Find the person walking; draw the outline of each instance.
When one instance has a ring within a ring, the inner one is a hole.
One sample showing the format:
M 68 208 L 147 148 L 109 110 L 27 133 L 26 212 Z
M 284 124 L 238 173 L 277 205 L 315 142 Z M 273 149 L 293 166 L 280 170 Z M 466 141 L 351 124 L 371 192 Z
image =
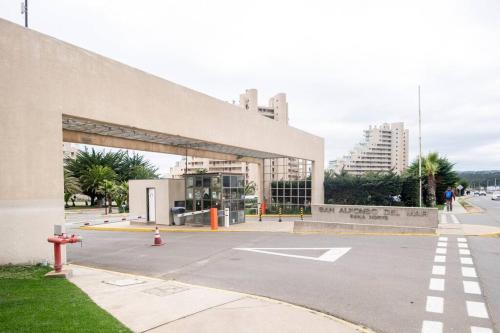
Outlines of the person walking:
M 449 188 L 444 192 L 444 199 L 445 197 L 447 211 L 452 211 L 453 206 L 452 205 L 453 200 L 455 200 L 455 194 L 451 187 L 447 187 Z

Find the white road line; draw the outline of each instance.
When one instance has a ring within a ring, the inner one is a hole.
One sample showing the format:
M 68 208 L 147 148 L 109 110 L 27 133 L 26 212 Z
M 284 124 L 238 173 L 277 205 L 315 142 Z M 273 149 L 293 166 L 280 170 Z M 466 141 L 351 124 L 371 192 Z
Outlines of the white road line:
M 445 254 L 447 253 L 447 249 L 445 248 L 436 248 L 436 254 Z
M 443 324 L 442 322 L 434 321 L 430 321 L 424 320 L 422 324 L 422 328 L 421 333 L 442 333 L 443 331 Z
M 487 328 L 471 326 L 471 333 L 493 333 L 493 330 L 489 328 Z
M 470 255 L 470 250 L 466 249 L 459 249 L 460 256 L 461 255 Z
M 446 256 L 444 256 L 436 255 L 434 258 L 434 262 L 438 262 L 442 263 L 446 262 Z
M 431 290 L 440 291 L 444 291 L 445 287 L 445 280 L 440 278 L 432 278 L 430 279 L 429 288 Z
M 444 241 L 444 242 L 448 241 L 448 237 L 439 237 L 439 241 Z
M 477 275 L 474 267 L 461 267 L 462 274 L 464 277 L 468 277 L 477 278 Z
M 426 309 L 427 312 L 439 313 L 443 313 L 444 301 L 442 297 L 431 296 L 427 296 Z
M 463 281 L 464 292 L 468 294 L 472 294 L 481 295 L 481 290 L 478 282 L 474 281 Z
M 438 242 L 437 245 L 439 247 L 447 247 L 447 244 L 449 243 L 445 242 Z
M 450 215 L 453 222 L 453 223 L 458 224 L 460 223 L 458 219 L 457 219 L 455 215 L 451 214 L 453 215 Z
M 441 216 L 441 224 L 446 224 L 448 223 L 447 216 L 443 214 L 439 215 Z
M 464 265 L 473 265 L 473 263 L 472 258 L 468 257 L 460 257 L 461 264 Z
M 435 265 L 434 265 L 432 270 L 432 274 L 435 275 L 445 275 L 446 271 L 446 267 L 445 266 Z
M 462 238 L 460 237 L 456 239 L 458 240 L 456 241 L 461 242 L 467 242 L 466 238 Z
M 482 302 L 480 302 L 466 301 L 467 311 L 469 316 L 471 317 L 484 318 L 488 319 L 489 318 L 485 304 Z
M 468 245 L 465 243 L 457 243 L 458 247 L 461 248 L 468 248 Z
M 466 277 L 477 278 L 477 275 L 475 270 L 474 267 L 461 267 L 462 273 L 463 276 Z

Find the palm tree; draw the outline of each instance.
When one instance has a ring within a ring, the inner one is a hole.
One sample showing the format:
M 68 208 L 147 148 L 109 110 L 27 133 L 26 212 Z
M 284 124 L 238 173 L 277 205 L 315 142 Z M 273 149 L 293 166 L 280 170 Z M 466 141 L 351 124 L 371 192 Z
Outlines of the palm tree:
M 87 169 L 81 174 L 80 179 L 80 183 L 82 188 L 85 192 L 91 199 L 91 205 L 93 205 L 96 197 L 101 194 L 100 188 L 103 184 L 105 180 L 111 181 L 116 179 L 116 174 L 111 168 L 107 166 L 97 165 L 93 165 Z
M 422 164 L 424 172 L 427 178 L 428 192 L 428 202 L 431 207 L 435 207 L 436 203 L 436 175 L 439 169 L 440 164 L 439 163 L 439 158 L 438 154 L 434 152 L 435 153 L 430 153 L 425 157 L 423 157 Z
M 68 202 L 72 195 L 73 195 L 77 194 L 82 192 L 79 182 L 77 178 L 72 176 L 71 172 L 66 169 L 64 169 L 64 194 L 65 208 L 69 208 Z
M 128 186 L 128 182 L 125 181 L 114 185 L 116 186 L 113 190 L 114 198 L 114 200 L 118 206 L 119 212 L 124 212 L 123 204 L 126 204 L 128 207 L 128 192 L 129 188 Z
M 115 194 L 116 188 L 116 183 L 112 180 L 104 179 L 102 183 L 99 187 L 99 191 L 104 195 L 105 203 L 105 214 L 112 213 L 112 204 L 113 198 Z M 109 205 L 109 210 L 107 209 L 108 207 Z

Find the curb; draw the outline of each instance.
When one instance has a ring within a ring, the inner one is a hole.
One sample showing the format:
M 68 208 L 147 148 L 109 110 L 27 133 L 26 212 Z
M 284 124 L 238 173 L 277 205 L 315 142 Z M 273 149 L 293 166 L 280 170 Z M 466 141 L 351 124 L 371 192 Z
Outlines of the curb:
M 280 231 L 258 230 L 225 230 L 219 229 L 215 230 L 205 229 L 167 229 L 159 228 L 160 232 L 182 233 L 183 232 L 194 232 L 211 233 L 224 232 L 228 233 L 231 232 L 280 232 L 291 233 L 286 231 Z M 78 228 L 83 230 L 104 231 L 111 231 L 134 232 L 153 232 L 156 230 L 153 228 L 135 228 L 119 227 L 115 228 L 109 227 L 98 227 L 86 226 L 82 226 Z
M 377 332 L 366 327 L 345 320 L 323 312 L 302 306 L 294 304 L 264 296 L 250 294 L 218 288 L 186 283 L 170 279 L 168 280 L 155 277 L 109 270 L 74 264 L 69 265 L 76 268 L 80 267 L 93 270 L 125 275 L 133 277 L 137 277 L 164 282 L 169 281 L 174 282 L 181 285 L 218 291 L 231 294 L 240 295 L 238 296 L 261 300 L 276 304 L 280 304 L 312 313 L 337 322 L 356 330 L 361 333 L 377 333 Z
M 413 234 L 405 233 L 356 233 L 343 232 L 333 233 L 311 232 L 276 231 L 262 230 L 225 230 L 217 229 L 219 230 L 201 229 L 165 229 L 159 228 L 159 232 L 174 233 L 188 233 L 192 232 L 211 233 L 215 233 L 222 232 L 226 233 L 235 232 L 274 232 L 272 233 L 280 232 L 301 235 L 316 234 L 340 236 L 360 235 L 363 236 L 415 236 L 419 237 L 423 236 L 430 237 L 436 237 L 440 234 L 423 234 L 417 233 Z M 115 228 L 109 227 L 102 227 L 82 226 L 78 228 L 83 230 L 102 231 L 108 231 L 131 232 L 153 232 L 156 230 L 153 228 L 135 228 L 119 227 Z

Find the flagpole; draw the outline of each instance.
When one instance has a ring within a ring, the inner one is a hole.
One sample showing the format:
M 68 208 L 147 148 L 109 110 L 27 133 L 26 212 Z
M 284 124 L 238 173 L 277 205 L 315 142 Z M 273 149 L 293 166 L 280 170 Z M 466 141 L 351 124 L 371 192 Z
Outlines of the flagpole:
M 422 154 L 421 133 L 421 99 L 420 84 L 418 87 L 418 105 L 419 121 L 418 119 L 419 125 L 419 161 L 418 165 L 419 169 L 419 207 L 422 207 Z

